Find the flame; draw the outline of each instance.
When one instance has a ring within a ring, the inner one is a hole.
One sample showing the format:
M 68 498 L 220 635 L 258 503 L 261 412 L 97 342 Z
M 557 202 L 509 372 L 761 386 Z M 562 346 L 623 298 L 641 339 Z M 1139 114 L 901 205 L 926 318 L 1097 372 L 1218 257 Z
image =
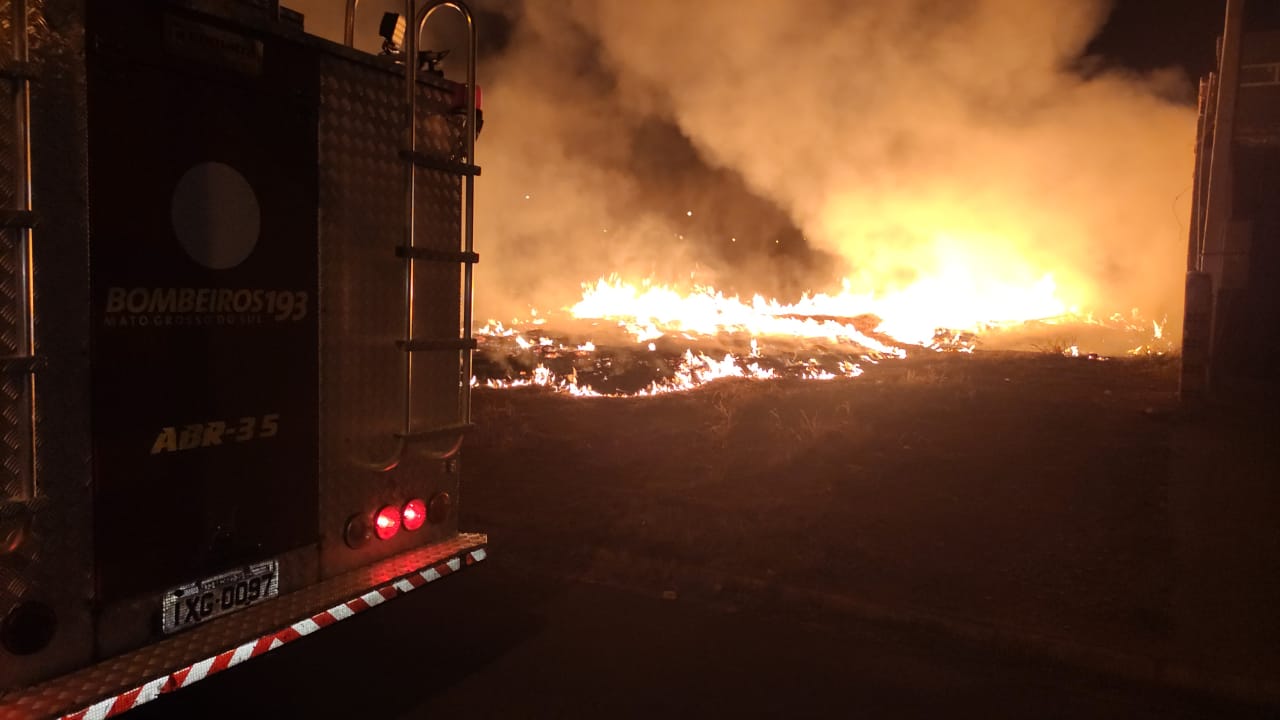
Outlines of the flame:
M 852 293 L 847 279 L 840 294 L 806 294 L 796 303 L 786 304 L 757 295 L 747 300 L 722 294 L 711 287 L 699 286 L 685 294 L 668 285 L 626 282 L 615 276 L 585 285 L 582 299 L 568 310 L 574 318 L 620 321 L 639 343 L 659 338 L 671 332 L 690 332 L 698 334 L 743 333 L 756 337 L 787 337 L 855 343 L 882 355 L 904 357 L 904 349 L 862 332 L 850 322 L 855 318 L 873 316 L 878 319 L 875 330 L 901 344 L 931 346 L 941 328 L 951 333 L 976 332 L 998 325 L 1056 318 L 1068 315 L 1072 310 L 1056 296 L 1056 287 L 1050 274 L 1027 287 L 997 284 L 979 287 L 965 272 L 953 272 L 922 280 L 900 292 L 885 295 Z
M 490 388 L 544 387 L 581 397 L 646 396 L 685 391 L 725 378 L 768 380 L 785 376 L 816 381 L 860 377 L 864 365 L 899 359 L 919 350 L 973 352 L 980 338 L 1033 323 L 1042 328 L 1066 324 L 1116 328 L 1147 340 L 1129 354 L 1158 354 L 1168 347 L 1161 322 L 1144 320 L 1137 310 L 1099 320 L 1062 300 L 1051 273 L 1024 284 L 995 282 L 967 272 L 962 264 L 950 269 L 918 280 L 896 293 L 855 292 L 847 279 L 840 292 L 807 294 L 791 304 L 757 295 L 746 299 L 699 285 L 686 290 L 648 280 L 628 281 L 615 275 L 584 284 L 582 298 L 566 310 L 569 316 L 600 331 L 613 328 L 639 351 L 667 353 L 688 343 L 681 355 L 665 354 L 669 374 L 632 393 L 602 392 L 578 377 L 578 365 L 560 375 L 547 366 L 546 359 L 578 358 L 598 361 L 592 372 L 608 379 L 597 338 L 561 342 L 547 335 L 548 317 L 536 313 L 519 331 L 492 321 L 478 332 L 478 336 L 513 343 L 522 353 L 542 359 L 534 368 L 515 377 L 495 377 L 483 381 Z M 1072 340 L 1056 340 L 1037 349 L 1074 358 L 1107 359 Z M 749 348 L 738 340 L 739 353 L 697 350 L 698 343 L 749 338 Z M 795 355 L 821 346 L 826 361 Z
M 850 324 L 812 317 L 823 313 L 807 311 L 797 305 L 786 305 L 756 295 L 749 301 L 723 294 L 710 287 L 699 287 L 684 295 L 670 286 L 627 283 L 614 276 L 584 287 L 583 299 L 568 309 L 574 318 L 616 321 L 638 342 L 647 342 L 664 337 L 671 333 L 712 336 L 724 333 L 742 333 L 753 337 L 772 336 L 852 342 L 884 355 L 904 355 L 902 350 L 865 335 Z M 804 300 L 810 303 L 826 296 L 815 296 Z

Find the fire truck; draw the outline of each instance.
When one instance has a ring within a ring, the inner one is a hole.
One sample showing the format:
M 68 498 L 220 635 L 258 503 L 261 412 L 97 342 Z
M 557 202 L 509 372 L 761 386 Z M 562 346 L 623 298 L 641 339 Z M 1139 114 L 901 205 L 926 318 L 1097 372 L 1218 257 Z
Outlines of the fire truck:
M 302 17 L 270 0 L 10 0 L 1 3 L 0 83 L 9 89 L 0 110 L 0 718 L 112 716 L 279 647 L 485 559 L 487 538 L 459 530 L 460 451 L 471 424 L 473 211 L 477 122 L 476 35 L 472 14 L 463 3 L 406 0 L 404 13 L 384 16 L 384 53 L 370 54 L 353 48 L 355 0 L 348 0 L 346 44 L 307 35 Z M 466 24 L 465 78 L 446 79 L 418 38 L 438 9 L 460 14 Z

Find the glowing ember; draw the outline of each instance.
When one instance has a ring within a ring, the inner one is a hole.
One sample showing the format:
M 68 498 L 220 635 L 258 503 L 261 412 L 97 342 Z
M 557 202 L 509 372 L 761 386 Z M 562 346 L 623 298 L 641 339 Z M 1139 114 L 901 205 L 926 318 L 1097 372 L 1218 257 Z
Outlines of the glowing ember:
M 486 387 L 504 389 L 527 387 L 543 387 L 581 397 L 605 397 L 650 396 L 690 390 L 713 381 L 726 378 L 743 378 L 755 380 L 766 380 L 779 378 L 777 371 L 752 362 L 744 365 L 730 353 L 719 359 L 687 349 L 670 378 L 652 382 L 647 386 L 631 393 L 602 393 L 580 382 L 576 372 L 562 378 L 540 363 L 528 377 L 514 380 L 486 380 Z M 798 376 L 808 380 L 829 380 L 843 377 L 852 378 L 860 376 L 863 372 L 859 365 L 851 362 L 841 361 L 836 372 L 826 371 L 815 361 L 808 361 Z

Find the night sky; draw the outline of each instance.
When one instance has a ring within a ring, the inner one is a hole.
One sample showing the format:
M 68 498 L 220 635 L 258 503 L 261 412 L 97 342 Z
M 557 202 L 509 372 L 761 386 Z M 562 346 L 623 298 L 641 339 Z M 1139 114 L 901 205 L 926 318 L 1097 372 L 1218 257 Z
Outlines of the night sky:
M 1226 0 L 1115 0 L 1114 10 L 1105 28 L 1089 47 L 1089 52 L 1098 54 L 1117 65 L 1143 70 L 1173 66 L 1182 67 L 1195 78 L 1213 67 L 1215 38 L 1222 30 Z M 473 0 L 471 4 L 482 30 L 481 39 L 482 55 L 488 56 L 501 51 L 510 35 L 509 21 L 503 15 L 519 5 L 509 0 Z M 334 39 L 341 31 L 341 4 L 324 0 L 284 0 L 283 4 L 306 12 L 308 30 Z M 379 0 L 362 0 L 360 16 L 372 18 L 382 10 Z M 1256 12 L 1276 3 L 1272 0 L 1254 0 L 1252 10 Z
M 1143 70 L 1175 66 L 1183 68 L 1194 79 L 1213 69 L 1216 38 L 1223 28 L 1226 0 L 1118 0 L 1106 26 L 1089 47 L 1088 52 L 1100 55 L 1120 66 Z

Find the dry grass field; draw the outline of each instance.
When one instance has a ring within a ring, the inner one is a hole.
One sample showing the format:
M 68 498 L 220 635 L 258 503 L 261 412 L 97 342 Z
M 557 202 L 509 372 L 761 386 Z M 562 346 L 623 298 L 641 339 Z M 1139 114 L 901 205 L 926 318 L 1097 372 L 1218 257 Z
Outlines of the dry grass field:
M 1280 466 L 1264 431 L 1253 443 L 1255 457 L 1226 449 L 1239 436 L 1225 419 L 1188 416 L 1176 406 L 1177 361 L 1159 358 L 1092 360 L 1038 354 L 982 352 L 972 355 L 936 355 L 874 365 L 860 379 L 825 381 L 720 381 L 687 393 L 648 398 L 574 398 L 540 389 L 479 390 L 474 401 L 479 428 L 465 455 L 464 517 L 490 534 L 496 557 L 531 569 L 720 604 L 772 603 L 787 612 L 823 613 L 838 606 L 890 619 L 932 618 L 939 626 L 989 628 L 997 634 L 1198 668 L 1210 663 L 1252 688 L 1249 668 L 1280 667 L 1280 662 L 1242 637 L 1210 659 L 1212 636 L 1228 632 L 1213 598 L 1237 592 L 1206 577 L 1226 567 L 1214 553 L 1239 551 L 1239 542 L 1268 542 L 1268 510 L 1254 513 L 1252 541 L 1215 525 L 1235 522 L 1210 513 L 1215 490 L 1202 488 L 1203 467 L 1231 456 L 1265 478 Z M 1277 593 L 1270 562 L 1241 569 L 1238 580 L 1249 585 L 1241 612 L 1255 612 Z M 1250 619 L 1260 638 L 1280 635 L 1274 618 Z M 1273 510 L 1276 494 L 1259 479 L 1252 491 Z M 1221 439 L 1217 450 L 1189 450 L 1207 436 Z M 1206 538 L 1227 538 L 1218 550 Z

